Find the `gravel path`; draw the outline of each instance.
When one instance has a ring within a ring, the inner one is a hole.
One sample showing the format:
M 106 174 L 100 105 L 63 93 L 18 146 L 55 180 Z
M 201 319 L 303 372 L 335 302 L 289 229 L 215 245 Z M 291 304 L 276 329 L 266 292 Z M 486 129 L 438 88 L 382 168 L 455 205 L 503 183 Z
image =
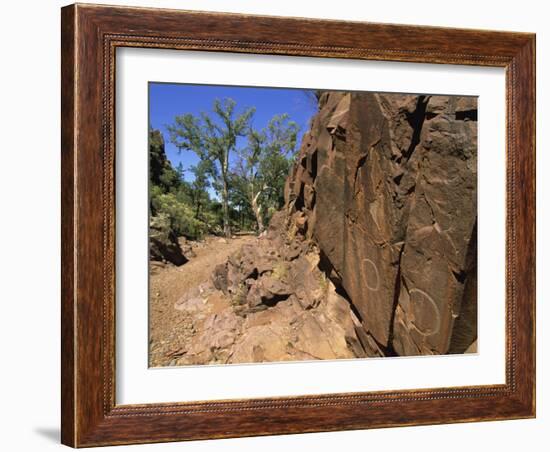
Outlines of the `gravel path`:
M 258 239 L 250 234 L 229 239 L 221 239 L 217 237 L 207 237 L 205 241 L 193 247 L 196 257 L 191 258 L 187 263 L 179 267 L 173 266 L 156 266 L 150 277 L 149 335 L 150 347 L 149 365 L 154 367 L 170 365 L 178 349 L 184 344 L 185 340 L 192 332 L 193 325 L 189 321 L 188 316 L 174 308 L 174 304 L 188 291 L 209 280 L 215 266 L 226 261 L 228 256 L 245 244 L 254 242 Z

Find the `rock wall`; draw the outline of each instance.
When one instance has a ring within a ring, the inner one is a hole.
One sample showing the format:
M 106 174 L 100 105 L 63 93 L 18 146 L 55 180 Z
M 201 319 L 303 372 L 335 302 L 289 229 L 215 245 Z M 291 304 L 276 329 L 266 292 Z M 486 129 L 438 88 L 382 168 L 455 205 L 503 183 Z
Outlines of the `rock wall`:
M 463 353 L 477 340 L 477 241 L 477 98 L 468 97 L 428 96 L 363 93 L 324 92 L 319 99 L 319 111 L 303 141 L 296 163 L 285 187 L 286 210 L 290 218 L 298 219 L 305 234 L 318 245 L 321 255 L 320 267 L 328 274 L 340 293 L 348 298 L 361 323 L 358 334 L 368 355 L 403 355 Z

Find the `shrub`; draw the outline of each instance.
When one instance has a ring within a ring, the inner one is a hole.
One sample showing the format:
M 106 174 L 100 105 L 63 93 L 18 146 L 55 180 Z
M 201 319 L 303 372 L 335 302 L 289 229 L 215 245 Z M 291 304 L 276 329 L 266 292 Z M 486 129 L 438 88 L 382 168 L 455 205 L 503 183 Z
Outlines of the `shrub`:
M 178 200 L 176 195 L 172 193 L 159 193 L 159 190 L 151 190 L 151 208 L 153 214 L 151 218 L 151 226 L 159 224 L 160 230 L 168 234 L 170 230 L 178 236 L 184 236 L 191 239 L 196 239 L 202 237 L 208 230 L 208 224 L 198 219 L 194 218 L 194 213 L 192 207 L 185 203 Z

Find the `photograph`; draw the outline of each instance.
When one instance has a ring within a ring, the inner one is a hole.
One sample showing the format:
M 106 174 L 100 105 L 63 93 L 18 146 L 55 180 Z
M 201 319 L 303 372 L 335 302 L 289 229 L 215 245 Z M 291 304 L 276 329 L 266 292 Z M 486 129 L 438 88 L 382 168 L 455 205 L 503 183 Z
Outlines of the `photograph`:
M 186 84 L 148 82 L 149 202 L 149 367 L 351 359 L 477 353 L 478 344 L 477 317 L 477 238 L 478 98 L 473 96 Z
M 483 1 L 446 11 L 397 0 L 397 5 L 320 2 L 312 9 L 291 1 L 220 6 L 206 11 L 203 5 L 123 0 L 120 7 L 91 2 L 52 8 L 36 2 L 34 14 L 21 10 L 42 39 L 10 33 L 29 45 L 22 50 L 6 39 L 23 71 L 3 71 L 16 83 L 6 83 L 10 118 L 7 155 L 22 160 L 6 166 L 9 188 L 6 224 L 25 234 L 4 234 L 15 257 L 4 260 L 10 267 L 23 269 L 7 298 L 9 339 L 17 339 L 4 361 L 18 368 L 9 384 L 8 412 L 23 413 L 24 421 L 10 430 L 9 444 L 40 451 L 65 445 L 72 448 L 139 445 L 147 450 L 185 440 L 190 447 L 253 450 L 352 449 L 358 444 L 424 451 L 427 444 L 443 444 L 461 452 L 496 437 L 495 447 L 505 452 L 542 439 L 540 373 L 545 367 L 540 338 L 542 314 L 536 268 L 545 255 L 536 244 L 538 224 L 536 162 L 550 153 L 536 153 L 546 96 L 537 86 L 548 69 L 537 53 L 545 54 L 545 15 L 532 13 L 533 8 L 499 5 L 499 15 Z M 20 146 L 29 135 L 29 102 L 21 102 L 23 93 L 40 109 L 37 136 L 46 143 L 32 155 Z M 55 264 L 31 277 L 29 255 Z M 42 302 L 48 287 L 57 293 L 58 309 Z M 38 401 L 29 422 L 27 396 Z M 38 310 L 29 317 L 26 289 Z M 27 374 L 29 387 L 13 391 Z M 58 160 L 50 154 L 58 142 Z

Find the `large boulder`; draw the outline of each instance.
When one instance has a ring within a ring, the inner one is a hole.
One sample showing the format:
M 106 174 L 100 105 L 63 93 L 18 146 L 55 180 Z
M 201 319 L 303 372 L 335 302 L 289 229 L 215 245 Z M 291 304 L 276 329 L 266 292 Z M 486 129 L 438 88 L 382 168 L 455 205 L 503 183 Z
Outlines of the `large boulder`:
M 167 217 L 163 215 L 159 215 L 151 217 L 149 232 L 149 257 L 151 261 L 168 262 L 178 266 L 185 264 L 189 260 L 183 253 L 177 238 L 173 231 L 169 228 L 169 221 Z

